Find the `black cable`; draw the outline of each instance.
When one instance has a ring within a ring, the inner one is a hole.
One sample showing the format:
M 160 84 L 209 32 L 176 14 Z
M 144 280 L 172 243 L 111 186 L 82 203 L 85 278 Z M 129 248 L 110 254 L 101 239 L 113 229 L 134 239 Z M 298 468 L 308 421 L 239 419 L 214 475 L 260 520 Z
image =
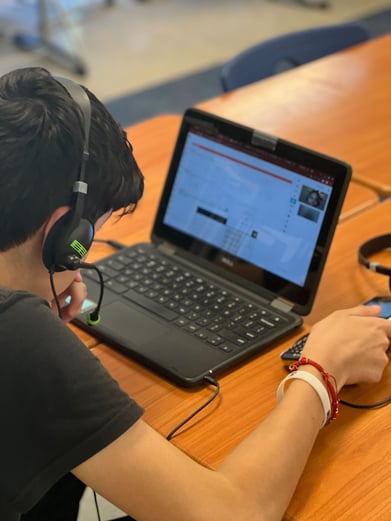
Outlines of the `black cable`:
M 95 265 L 90 263 L 86 263 L 81 260 L 80 265 L 80 269 L 91 269 L 95 271 L 98 275 L 100 287 L 100 291 L 98 301 L 96 307 L 92 312 L 88 314 L 87 319 L 87 323 L 90 325 L 97 325 L 100 321 L 100 311 L 103 299 L 104 293 L 104 282 L 102 273 L 100 269 Z
M 182 421 L 178 425 L 172 429 L 166 437 L 167 440 L 171 440 L 176 432 L 181 428 L 204 409 L 217 397 L 220 391 L 220 386 L 218 382 L 213 378 L 209 376 L 204 376 L 204 380 L 216 388 L 212 396 L 202 405 Z
M 345 401 L 346 400 L 339 400 L 340 403 L 346 406 L 354 408 L 363 409 L 370 409 L 381 408 L 391 403 L 391 396 L 389 396 L 389 397 L 385 399 L 378 402 L 376 402 L 372 404 L 357 404 Z
M 122 243 L 121 242 L 109 239 L 100 239 L 94 238 L 94 242 L 103 243 L 107 244 L 114 248 L 119 250 L 123 249 L 127 247 L 127 245 Z
M 51 269 L 49 272 L 50 283 L 52 292 L 57 309 L 59 318 L 62 319 L 62 313 L 60 304 L 56 291 L 54 284 L 54 276 L 53 278 L 54 273 Z

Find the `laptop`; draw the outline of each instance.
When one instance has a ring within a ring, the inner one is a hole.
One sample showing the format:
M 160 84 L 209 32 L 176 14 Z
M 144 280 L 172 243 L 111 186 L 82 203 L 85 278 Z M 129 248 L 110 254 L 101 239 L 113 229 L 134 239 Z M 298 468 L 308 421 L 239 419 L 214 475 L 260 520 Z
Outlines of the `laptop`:
M 302 317 L 311 310 L 351 175 L 351 167 L 343 162 L 298 145 L 191 107 L 184 114 L 151 234 L 150 242 L 127 247 L 96 264 L 104 276 L 105 286 L 100 323 L 94 326 L 87 325 L 86 314 L 97 305 L 100 287 L 94 270 L 87 270 L 83 275 L 88 288 L 88 296 L 81 316 L 75 320 L 78 325 L 143 364 L 181 386 L 194 386 L 203 382 L 206 376 L 214 376 L 234 367 L 280 340 L 302 324 Z

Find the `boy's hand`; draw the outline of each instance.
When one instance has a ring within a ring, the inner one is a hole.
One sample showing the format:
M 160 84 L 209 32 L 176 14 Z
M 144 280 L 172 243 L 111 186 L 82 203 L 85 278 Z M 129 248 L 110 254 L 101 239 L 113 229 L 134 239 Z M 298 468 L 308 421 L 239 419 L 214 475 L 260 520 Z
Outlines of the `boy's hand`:
M 69 322 L 75 318 L 81 313 L 82 305 L 87 295 L 87 289 L 84 283 L 80 272 L 77 272 L 72 282 L 68 288 L 58 295 L 63 322 Z M 58 309 L 53 299 L 51 306 L 53 310 Z
M 322 365 L 329 372 L 335 376 L 339 388 L 346 384 L 351 384 L 363 382 L 376 382 L 380 380 L 385 367 L 389 360 L 385 352 L 390 347 L 391 331 L 391 321 L 378 317 L 381 310 L 379 306 L 358 306 L 353 308 L 335 312 L 315 325 L 310 335 L 303 351 L 303 355 L 313 359 Z

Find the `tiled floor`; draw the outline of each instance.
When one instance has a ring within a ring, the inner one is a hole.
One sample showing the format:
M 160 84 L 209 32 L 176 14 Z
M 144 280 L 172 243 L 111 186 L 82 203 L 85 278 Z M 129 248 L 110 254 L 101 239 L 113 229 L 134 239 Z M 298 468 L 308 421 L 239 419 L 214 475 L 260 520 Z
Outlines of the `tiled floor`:
M 311 26 L 348 21 L 391 6 L 391 0 L 329 0 L 330 8 L 306 7 L 294 0 L 114 0 L 112 6 L 108 7 L 103 0 L 48 0 L 58 14 L 60 5 L 68 8 L 60 17 L 62 24 L 54 23 L 53 39 L 68 43 L 70 38 L 64 38 L 62 26 L 70 27 L 70 32 L 81 54 L 88 64 L 88 74 L 81 78 L 51 62 L 41 53 L 19 51 L 12 45 L 12 37 L 18 31 L 34 31 L 36 19 L 34 15 L 36 0 L 5 0 L 0 6 L 0 74 L 16 67 L 35 65 L 45 66 L 55 73 L 68 76 L 86 85 L 105 101 L 117 96 L 178 77 L 221 62 L 253 43 L 284 32 Z M 90 490 L 82 503 L 79 521 L 97 521 L 97 515 Z M 100 498 L 99 502 L 102 521 L 121 516 L 119 511 Z

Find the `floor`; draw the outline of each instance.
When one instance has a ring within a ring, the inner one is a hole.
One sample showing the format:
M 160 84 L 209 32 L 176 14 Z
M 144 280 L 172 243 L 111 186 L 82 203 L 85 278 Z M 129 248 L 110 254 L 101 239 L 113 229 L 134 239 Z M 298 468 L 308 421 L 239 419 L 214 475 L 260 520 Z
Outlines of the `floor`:
M 306 0 L 314 6 L 305 6 L 297 0 L 115 0 L 110 5 L 103 0 L 50 0 L 50 40 L 64 45 L 82 57 L 88 68 L 87 74 L 81 77 L 52 62 L 43 51 L 28 52 L 18 50 L 11 39 L 19 32 L 27 33 L 34 32 L 37 20 L 34 0 L 6 0 L 0 4 L 0 75 L 16 67 L 40 65 L 49 68 L 53 73 L 68 76 L 88 86 L 102 100 L 107 101 L 121 95 L 155 85 L 222 62 L 247 46 L 277 34 L 306 27 L 348 21 L 391 6 L 391 0 L 329 0 L 330 7 L 323 9 L 315 6 L 320 0 Z M 98 518 L 90 490 L 83 500 L 78 521 L 97 521 Z M 100 513 L 102 521 L 119 517 L 122 513 L 99 497 Z

